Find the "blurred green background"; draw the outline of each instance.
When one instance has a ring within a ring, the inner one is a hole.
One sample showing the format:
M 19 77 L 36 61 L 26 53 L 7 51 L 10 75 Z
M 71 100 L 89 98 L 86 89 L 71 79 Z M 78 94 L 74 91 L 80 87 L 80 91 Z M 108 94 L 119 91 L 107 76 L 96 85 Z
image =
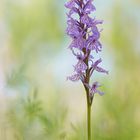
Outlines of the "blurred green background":
M 70 43 L 70 38 L 65 34 L 66 22 L 66 10 L 64 7 L 65 0 L 57 1 L 59 0 L 0 0 L 0 140 L 86 140 L 86 102 L 84 89 L 80 83 L 73 83 L 66 80 L 66 76 L 70 75 L 73 71 L 73 65 L 75 60 L 70 52 L 67 48 Z M 95 0 L 95 5 L 97 9 L 96 14 L 96 18 L 104 20 L 102 36 L 101 41 L 103 45 L 103 50 L 100 56 L 104 59 L 103 63 L 104 67 L 110 71 L 109 76 L 96 74 L 92 79 L 100 81 L 103 85 L 102 89 L 106 94 L 102 97 L 96 95 L 93 105 L 92 112 L 92 134 L 94 140 L 140 140 L 140 0 L 108 0 L 104 1 L 100 0 Z

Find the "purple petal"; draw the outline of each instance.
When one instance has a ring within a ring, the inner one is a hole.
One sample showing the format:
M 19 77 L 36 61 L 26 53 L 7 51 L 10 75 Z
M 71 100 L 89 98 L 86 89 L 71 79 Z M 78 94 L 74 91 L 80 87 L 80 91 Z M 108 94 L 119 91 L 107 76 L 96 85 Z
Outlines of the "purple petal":
M 96 10 L 95 6 L 92 4 L 92 1 L 94 0 L 88 0 L 84 7 L 84 11 L 85 13 L 90 14 L 91 12 Z
M 98 40 L 100 37 L 100 32 L 99 32 L 97 27 L 95 26 L 93 26 L 92 29 L 92 36 L 93 40 Z
M 80 74 L 80 73 L 84 72 L 87 68 L 87 66 L 84 62 L 80 60 L 74 67 L 76 72 Z
M 68 2 L 65 4 L 66 9 L 67 8 L 72 9 L 75 5 L 75 4 L 74 0 L 72 0 Z
M 83 38 L 79 37 L 76 39 L 74 39 L 69 47 L 69 48 L 73 49 L 71 48 L 76 48 L 82 50 L 85 46 L 85 40 Z
M 100 59 L 96 60 L 93 65 L 92 64 L 93 69 L 97 69 L 96 68 L 102 61 L 101 57 Z
M 82 53 L 84 52 L 75 53 L 74 49 L 73 48 L 71 49 L 74 56 L 77 56 L 75 57 L 79 60 L 83 60 L 82 61 L 87 57 Z
M 97 89 L 101 86 L 98 82 L 94 82 L 91 88 L 90 93 L 93 94 L 97 93 L 101 95 L 105 94 L 104 93 Z
M 81 21 L 82 23 L 87 25 L 88 27 L 92 27 L 93 23 L 93 19 L 92 19 L 86 14 L 84 14 L 81 19 Z
M 103 20 L 94 20 L 94 25 L 96 26 L 98 24 L 102 24 L 103 22 Z
M 66 80 L 70 80 L 74 82 L 75 82 L 81 79 L 79 78 L 82 77 L 78 74 L 75 74 L 66 78 L 68 79 Z
M 104 92 L 97 90 L 96 89 L 96 93 L 97 93 L 102 96 L 104 95 Z
M 103 73 L 109 74 L 109 72 L 102 68 L 97 66 L 96 69 L 96 71 Z
M 92 85 L 91 89 L 92 91 L 96 91 L 97 88 L 101 86 L 98 82 L 94 82 Z
M 74 18 L 69 17 L 68 21 L 67 22 L 68 26 L 66 31 L 69 36 L 73 38 L 78 37 L 80 34 L 78 25 L 78 21 L 73 19 Z M 68 16 L 69 16 L 69 15 L 68 14 Z
M 101 52 L 102 46 L 100 42 L 99 41 L 95 41 L 93 44 L 93 49 L 97 52 L 95 53 Z

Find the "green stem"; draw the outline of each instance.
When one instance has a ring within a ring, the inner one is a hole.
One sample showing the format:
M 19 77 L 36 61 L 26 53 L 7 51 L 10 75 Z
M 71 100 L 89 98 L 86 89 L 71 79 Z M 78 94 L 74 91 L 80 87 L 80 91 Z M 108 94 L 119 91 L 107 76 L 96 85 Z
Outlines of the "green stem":
M 87 125 L 88 129 L 88 140 L 91 140 L 91 105 L 88 104 L 87 113 L 87 124 L 88 126 Z
M 87 128 L 88 140 L 91 140 L 91 106 L 89 102 L 87 102 Z

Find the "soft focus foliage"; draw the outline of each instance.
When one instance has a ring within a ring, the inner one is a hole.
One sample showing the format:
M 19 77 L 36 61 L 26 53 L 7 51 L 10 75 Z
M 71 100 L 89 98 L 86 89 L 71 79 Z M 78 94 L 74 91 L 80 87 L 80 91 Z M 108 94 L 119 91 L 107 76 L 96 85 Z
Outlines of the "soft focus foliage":
M 71 64 L 74 58 L 68 56 L 69 50 L 66 49 L 70 41 L 69 42 L 64 32 L 66 25 L 66 19 L 64 5 L 64 1 L 59 2 L 55 0 L 0 0 L 0 27 L 1 31 L 0 36 L 0 116 L 0 140 L 86 140 L 86 121 L 85 93 L 82 86 L 78 82 L 75 86 L 70 82 L 66 81 L 66 76 L 69 75 Z M 138 0 L 128 0 L 120 1 L 116 0 L 104 2 L 95 0 L 95 4 L 98 10 L 98 16 L 104 20 L 102 41 L 103 47 L 104 60 L 107 60 L 104 65 L 110 72 L 109 76 L 101 77 L 97 74 L 93 76 L 94 81 L 96 79 L 102 81 L 103 85 L 102 87 L 106 94 L 102 98 L 97 94 L 93 103 L 92 118 L 93 116 L 92 133 L 95 140 L 140 140 L 140 105 L 139 101 L 140 93 L 140 43 L 139 39 L 140 33 L 140 9 L 140 4 Z

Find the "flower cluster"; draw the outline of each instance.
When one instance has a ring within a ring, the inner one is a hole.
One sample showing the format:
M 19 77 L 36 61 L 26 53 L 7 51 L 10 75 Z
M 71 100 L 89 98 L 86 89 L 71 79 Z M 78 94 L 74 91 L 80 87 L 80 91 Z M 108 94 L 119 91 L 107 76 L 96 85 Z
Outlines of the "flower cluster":
M 72 81 L 76 81 L 81 80 L 85 87 L 89 92 L 89 93 L 92 99 L 95 93 L 100 93 L 98 94 L 103 95 L 103 92 L 101 92 L 96 88 L 100 87 L 99 82 L 94 82 L 91 87 L 90 84 L 90 79 L 94 71 L 95 71 L 108 74 L 108 71 L 107 71 L 99 66 L 99 65 L 102 61 L 102 59 L 94 60 L 93 53 L 98 53 L 102 50 L 102 46 L 99 40 L 100 36 L 100 32 L 101 32 L 97 27 L 98 24 L 102 24 L 102 21 L 91 17 L 91 13 L 95 11 L 96 9 L 94 5 L 92 3 L 93 0 L 71 0 L 65 4 L 66 8 L 70 9 L 69 10 L 67 14 L 68 19 L 67 22 L 68 26 L 66 31 L 68 35 L 72 38 L 72 41 L 69 47 L 72 51 L 73 55 L 77 58 L 78 62 L 77 63 L 74 67 L 74 71 L 75 73 L 67 78 Z

